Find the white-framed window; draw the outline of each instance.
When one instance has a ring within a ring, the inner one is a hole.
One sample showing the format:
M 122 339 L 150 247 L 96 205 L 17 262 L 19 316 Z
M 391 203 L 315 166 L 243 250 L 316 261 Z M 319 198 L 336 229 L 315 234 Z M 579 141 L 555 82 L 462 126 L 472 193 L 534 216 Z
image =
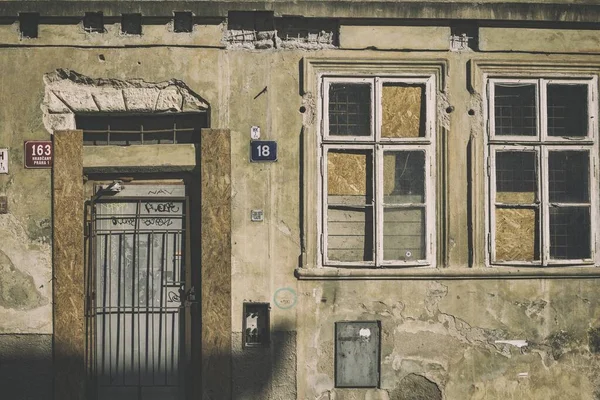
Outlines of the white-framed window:
M 491 78 L 487 79 L 488 106 L 486 111 L 487 125 L 487 172 L 488 204 L 487 209 L 488 265 L 530 265 L 535 266 L 592 265 L 597 264 L 598 187 L 597 76 L 568 78 L 511 79 Z
M 431 265 L 435 259 L 435 140 L 436 122 L 435 76 L 428 75 L 405 77 L 380 76 L 376 77 L 321 77 L 320 96 L 321 101 L 319 146 L 320 168 L 320 262 L 322 266 L 353 267 L 414 266 Z

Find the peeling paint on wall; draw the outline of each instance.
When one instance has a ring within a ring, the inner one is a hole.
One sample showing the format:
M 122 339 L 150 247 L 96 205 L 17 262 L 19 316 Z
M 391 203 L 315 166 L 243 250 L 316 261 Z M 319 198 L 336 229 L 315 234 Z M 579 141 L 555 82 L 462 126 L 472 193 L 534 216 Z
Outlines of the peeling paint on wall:
M 0 279 L 0 334 L 7 332 L 13 333 L 52 333 L 52 317 L 50 297 L 52 292 L 50 259 L 51 253 L 50 246 L 42 241 L 32 239 L 14 215 L 10 214 L 0 215 Z
M 0 307 L 9 308 L 19 310 L 30 310 L 48 302 L 44 300 L 36 289 L 35 284 L 32 277 L 15 268 L 10 258 L 5 253 L 0 250 Z

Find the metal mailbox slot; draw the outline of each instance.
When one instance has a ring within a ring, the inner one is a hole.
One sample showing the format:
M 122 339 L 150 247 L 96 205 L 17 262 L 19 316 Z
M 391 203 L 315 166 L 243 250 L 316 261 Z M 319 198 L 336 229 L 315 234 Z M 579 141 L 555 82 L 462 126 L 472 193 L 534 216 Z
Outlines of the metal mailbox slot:
M 270 303 L 263 303 L 243 302 L 243 348 L 252 347 L 268 347 L 270 343 Z

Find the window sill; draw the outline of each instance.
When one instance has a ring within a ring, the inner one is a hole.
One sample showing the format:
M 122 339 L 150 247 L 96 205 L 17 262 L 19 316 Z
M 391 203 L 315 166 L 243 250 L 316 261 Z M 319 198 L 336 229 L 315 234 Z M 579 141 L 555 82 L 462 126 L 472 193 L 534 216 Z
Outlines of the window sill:
M 600 278 L 600 268 L 587 266 L 577 267 L 507 267 L 447 268 L 412 268 L 394 269 L 390 268 L 368 269 L 355 269 L 326 267 L 316 268 L 297 268 L 294 273 L 299 280 L 433 280 L 463 280 L 486 279 L 576 279 L 588 278 L 595 279 Z

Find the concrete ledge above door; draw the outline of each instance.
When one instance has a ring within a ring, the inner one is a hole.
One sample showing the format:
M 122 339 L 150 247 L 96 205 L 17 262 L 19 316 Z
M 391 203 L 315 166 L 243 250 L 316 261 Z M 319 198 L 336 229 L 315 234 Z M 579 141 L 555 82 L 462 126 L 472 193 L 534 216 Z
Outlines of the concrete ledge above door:
M 127 172 L 131 173 L 172 172 L 192 171 L 196 166 L 196 148 L 194 144 L 160 144 L 156 145 L 104 146 L 83 146 L 83 165 L 85 173 L 116 173 Z

